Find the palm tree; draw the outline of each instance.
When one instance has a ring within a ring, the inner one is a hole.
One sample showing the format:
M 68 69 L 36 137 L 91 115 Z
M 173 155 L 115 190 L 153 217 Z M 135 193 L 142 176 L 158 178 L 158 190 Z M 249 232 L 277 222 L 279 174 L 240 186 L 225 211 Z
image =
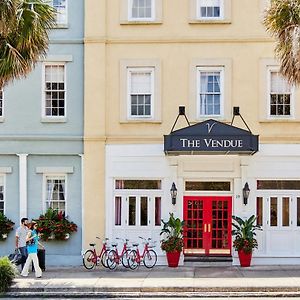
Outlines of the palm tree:
M 300 84 L 300 0 L 272 0 L 270 6 L 266 11 L 263 22 L 267 30 L 276 40 L 275 54 L 279 59 L 281 64 L 280 71 L 290 84 Z
M 45 55 L 48 48 L 48 31 L 55 25 L 55 10 L 44 0 L 1 0 L 0 3 L 0 88 L 10 80 L 17 79 L 25 76 L 31 71 L 38 60 Z

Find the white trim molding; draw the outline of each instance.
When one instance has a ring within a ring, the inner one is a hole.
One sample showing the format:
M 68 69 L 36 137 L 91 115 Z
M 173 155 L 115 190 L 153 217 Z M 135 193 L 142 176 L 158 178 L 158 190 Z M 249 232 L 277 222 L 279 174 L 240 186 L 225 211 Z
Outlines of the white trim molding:
M 51 174 L 66 173 L 66 174 L 70 173 L 74 173 L 74 167 L 36 167 L 36 173 L 39 174 L 45 174 L 43 173 Z

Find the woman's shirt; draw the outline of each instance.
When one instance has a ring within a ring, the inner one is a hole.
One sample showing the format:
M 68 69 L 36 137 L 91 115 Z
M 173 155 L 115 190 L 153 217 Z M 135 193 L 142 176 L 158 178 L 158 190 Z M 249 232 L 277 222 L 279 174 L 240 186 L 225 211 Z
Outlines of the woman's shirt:
M 34 236 L 33 241 L 34 239 L 34 243 L 29 245 L 27 245 L 27 250 L 28 254 L 33 253 L 37 253 L 38 247 L 38 242 L 39 238 L 37 233 L 36 230 L 31 230 L 31 237 Z

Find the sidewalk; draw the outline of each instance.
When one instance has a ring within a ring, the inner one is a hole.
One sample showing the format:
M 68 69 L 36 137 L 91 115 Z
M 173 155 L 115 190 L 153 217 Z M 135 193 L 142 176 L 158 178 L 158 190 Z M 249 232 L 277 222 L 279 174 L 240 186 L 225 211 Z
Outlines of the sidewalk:
M 17 277 L 11 289 L 5 296 L 15 296 L 42 297 L 49 296 L 53 297 L 66 296 L 78 297 L 96 295 L 106 297 L 129 297 L 150 296 L 196 296 L 264 296 L 268 295 L 281 296 L 300 296 L 300 266 L 256 266 L 244 268 L 234 266 L 226 267 L 186 267 L 170 268 L 163 266 L 156 266 L 151 271 L 142 266 L 136 271 L 127 270 L 120 266 L 116 271 L 107 270 L 102 267 L 89 271 L 82 267 L 62 268 L 48 268 L 43 274 L 43 278 L 37 280 L 31 272 L 28 278 Z

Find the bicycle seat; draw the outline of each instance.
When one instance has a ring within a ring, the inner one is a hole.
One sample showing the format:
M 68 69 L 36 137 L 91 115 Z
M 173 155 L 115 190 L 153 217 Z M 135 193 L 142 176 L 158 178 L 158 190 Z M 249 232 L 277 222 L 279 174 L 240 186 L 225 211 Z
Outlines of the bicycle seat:
M 90 243 L 89 245 L 93 247 L 97 244 L 94 243 Z
M 117 246 L 117 243 L 113 243 L 112 246 L 115 247 Z
M 131 244 L 135 247 L 136 247 L 140 244 L 136 243 Z

